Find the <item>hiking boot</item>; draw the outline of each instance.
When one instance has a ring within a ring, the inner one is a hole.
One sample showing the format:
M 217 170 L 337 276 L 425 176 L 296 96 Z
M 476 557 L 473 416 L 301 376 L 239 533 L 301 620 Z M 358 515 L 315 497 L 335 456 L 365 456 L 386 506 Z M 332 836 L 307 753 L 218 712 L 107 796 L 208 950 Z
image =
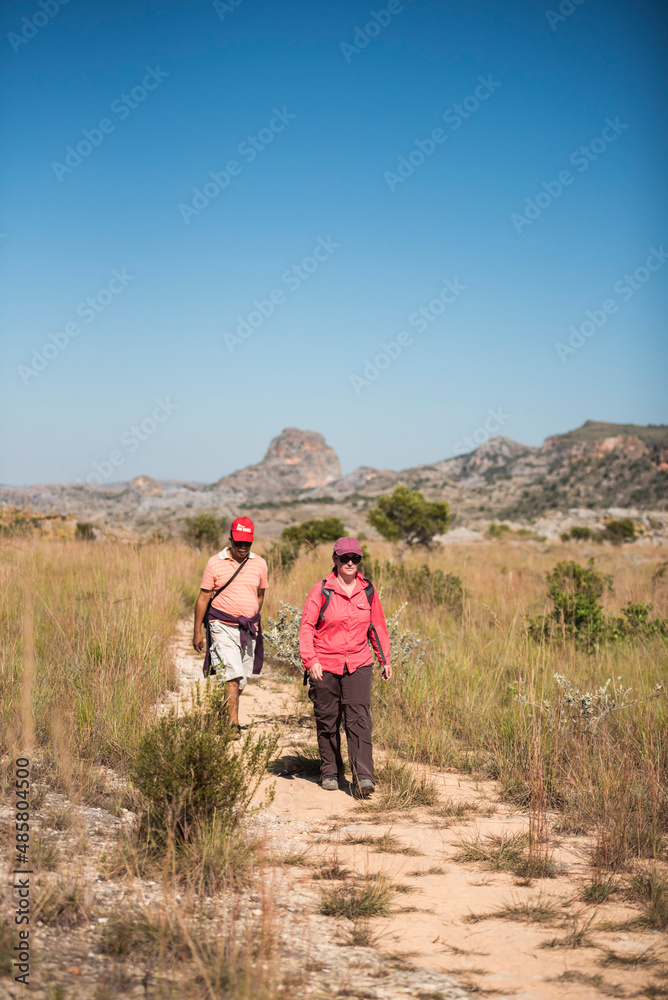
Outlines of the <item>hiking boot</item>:
M 355 788 L 358 797 L 363 798 L 369 798 L 375 791 L 375 785 L 372 779 L 367 778 L 363 778 L 356 783 Z
M 231 736 L 231 741 L 241 740 L 242 737 L 241 732 L 241 726 L 238 724 L 230 724 Z
M 330 791 L 334 791 L 339 789 L 338 779 L 335 775 L 321 778 L 321 786 L 323 790 Z

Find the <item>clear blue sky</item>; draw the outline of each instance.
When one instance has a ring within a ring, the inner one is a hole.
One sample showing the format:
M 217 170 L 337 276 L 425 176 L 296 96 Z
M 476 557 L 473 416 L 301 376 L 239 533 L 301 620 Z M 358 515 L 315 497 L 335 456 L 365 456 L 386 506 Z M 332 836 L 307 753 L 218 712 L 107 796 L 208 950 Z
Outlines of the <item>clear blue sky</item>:
M 270 439 L 287 425 L 319 430 L 339 454 L 345 472 L 360 464 L 400 468 L 451 456 L 465 434 L 484 438 L 488 410 L 501 411 L 500 432 L 531 445 L 590 420 L 667 423 L 665 327 L 668 235 L 666 203 L 666 21 L 658 3 L 562 2 L 563 19 L 548 18 L 543 0 L 420 0 L 374 4 L 349 0 L 197 2 L 193 0 L 116 0 L 112 3 L 46 0 L 10 0 L 2 10 L 3 81 L 2 254 L 2 483 L 82 480 L 116 452 L 113 480 L 145 474 L 210 481 L 261 458 Z M 248 339 L 237 337 L 238 322 L 253 313 L 256 299 L 266 312 Z M 555 349 L 587 321 L 570 354 Z M 366 372 L 384 344 L 395 354 Z

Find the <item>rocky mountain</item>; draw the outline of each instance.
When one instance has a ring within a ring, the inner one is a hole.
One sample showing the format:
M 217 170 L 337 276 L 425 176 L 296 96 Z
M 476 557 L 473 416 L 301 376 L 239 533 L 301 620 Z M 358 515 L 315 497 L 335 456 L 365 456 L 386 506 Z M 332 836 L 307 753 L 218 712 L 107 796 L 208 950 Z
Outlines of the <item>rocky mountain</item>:
M 218 480 L 211 488 L 215 492 L 245 501 L 257 498 L 277 500 L 288 500 L 305 490 L 323 488 L 341 478 L 339 458 L 320 433 L 292 428 L 287 428 L 272 440 L 262 461 Z
M 399 482 L 420 490 L 431 499 L 448 499 L 458 527 L 463 528 L 494 519 L 533 524 L 538 517 L 565 515 L 574 509 L 590 511 L 611 508 L 668 511 L 668 427 L 588 422 L 576 430 L 548 438 L 541 447 L 526 446 L 504 437 L 492 438 L 468 454 L 396 472 L 363 466 L 342 478 L 338 456 L 319 433 L 289 427 L 271 441 L 263 460 L 208 485 L 138 476 L 130 482 L 91 486 L 84 484 L 50 484 L 18 488 L 0 487 L 0 504 L 43 512 L 58 512 L 96 523 L 120 535 L 154 531 L 180 532 L 184 518 L 205 510 L 231 518 L 242 508 L 264 524 L 265 534 L 277 534 L 286 523 L 339 513 L 356 530 L 368 530 L 363 513 L 378 495 L 392 490 Z

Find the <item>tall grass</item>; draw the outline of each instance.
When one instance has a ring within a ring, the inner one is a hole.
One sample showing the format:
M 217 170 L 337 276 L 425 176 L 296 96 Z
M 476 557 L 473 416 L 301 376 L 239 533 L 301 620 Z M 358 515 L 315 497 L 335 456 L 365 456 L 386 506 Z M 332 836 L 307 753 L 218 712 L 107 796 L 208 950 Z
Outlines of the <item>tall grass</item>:
M 76 762 L 99 763 L 125 770 L 140 734 L 159 697 L 176 682 L 170 644 L 179 615 L 194 602 L 203 558 L 183 545 L 133 545 L 63 541 L 1 541 L 0 547 L 0 752 L 5 755 L 25 746 L 32 728 L 40 759 L 62 776 Z
M 411 761 L 483 771 L 500 781 L 505 795 L 532 812 L 535 847 L 545 834 L 544 810 L 560 809 L 562 831 L 590 831 L 596 835 L 595 862 L 604 868 L 625 867 L 633 857 L 660 857 L 668 830 L 668 714 L 665 692 L 653 693 L 668 677 L 668 642 L 657 637 L 617 641 L 588 652 L 571 641 L 536 642 L 528 636 L 527 618 L 549 611 L 545 575 L 559 559 L 574 558 L 582 562 L 594 554 L 597 568 L 614 576 L 614 591 L 604 599 L 607 614 L 615 614 L 627 600 L 654 605 L 655 613 L 665 615 L 668 608 L 668 579 L 658 569 L 665 561 L 664 550 L 637 546 L 623 548 L 541 544 L 506 540 L 465 547 L 451 546 L 426 554 L 412 553 L 405 559 L 409 568 L 425 562 L 432 570 L 460 576 L 465 593 L 460 615 L 429 600 L 417 602 L 396 574 L 386 592 L 378 582 L 387 615 L 406 601 L 402 624 L 429 637 L 438 637 L 418 669 L 406 663 L 389 684 L 374 684 L 374 741 Z M 277 596 L 300 607 L 308 587 L 330 569 L 328 548 L 300 557 L 279 587 L 270 590 L 269 613 L 277 606 Z M 559 674 L 582 693 L 595 692 L 609 679 L 615 706 L 594 729 L 582 722 L 554 677 Z M 372 556 L 383 561 L 391 556 L 391 547 L 372 543 Z M 632 688 L 622 709 L 621 691 Z

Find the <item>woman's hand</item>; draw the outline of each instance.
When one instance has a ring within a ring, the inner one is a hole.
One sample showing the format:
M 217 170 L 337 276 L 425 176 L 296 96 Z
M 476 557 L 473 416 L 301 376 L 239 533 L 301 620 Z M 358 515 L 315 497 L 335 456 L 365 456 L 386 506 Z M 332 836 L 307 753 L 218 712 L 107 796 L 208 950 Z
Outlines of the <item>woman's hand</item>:
M 386 664 L 383 668 L 381 674 L 383 680 L 388 681 L 392 678 L 392 668 L 390 664 Z
M 322 667 L 317 661 L 309 669 L 309 675 L 312 680 L 317 681 L 321 681 L 323 676 L 323 672 Z

